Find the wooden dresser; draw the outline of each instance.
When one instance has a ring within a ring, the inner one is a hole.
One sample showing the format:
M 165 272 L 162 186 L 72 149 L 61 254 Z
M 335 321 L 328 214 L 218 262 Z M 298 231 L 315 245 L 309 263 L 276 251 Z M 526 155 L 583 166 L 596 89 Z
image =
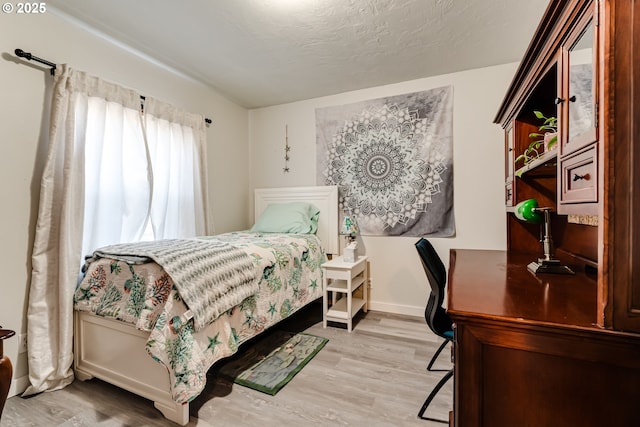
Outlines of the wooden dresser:
M 505 194 L 507 238 L 507 251 L 455 250 L 451 252 L 447 309 L 455 324 L 454 425 L 463 427 L 480 426 L 640 426 L 640 237 L 640 215 L 640 170 L 635 167 L 640 155 L 640 131 L 640 2 L 629 0 L 551 0 L 494 120 L 505 130 Z M 527 264 L 541 257 L 540 226 L 518 220 L 514 214 L 517 204 L 534 197 L 540 206 L 552 208 L 552 230 L 556 257 L 575 271 L 575 275 L 535 274 L 527 270 Z M 524 164 L 520 156 L 532 142 L 531 133 L 536 133 L 542 123 L 538 116 L 558 118 L 557 144 Z

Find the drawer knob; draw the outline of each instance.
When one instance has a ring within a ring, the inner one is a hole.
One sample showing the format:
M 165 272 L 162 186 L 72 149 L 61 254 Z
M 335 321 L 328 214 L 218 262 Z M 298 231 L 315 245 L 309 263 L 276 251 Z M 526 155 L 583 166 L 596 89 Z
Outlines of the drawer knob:
M 590 179 L 590 175 L 588 173 L 583 175 L 574 174 L 573 179 L 574 182 L 580 180 L 588 180 Z

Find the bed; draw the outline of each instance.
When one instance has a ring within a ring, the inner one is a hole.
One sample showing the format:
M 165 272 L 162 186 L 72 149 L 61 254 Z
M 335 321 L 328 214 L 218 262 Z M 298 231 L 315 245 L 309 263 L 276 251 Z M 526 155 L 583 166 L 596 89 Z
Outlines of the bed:
M 318 210 L 317 228 L 308 233 L 269 233 L 242 231 L 190 240 L 189 244 L 204 245 L 213 244 L 217 252 L 239 263 L 236 269 L 246 271 L 247 258 L 255 268 L 251 277 L 242 278 L 243 284 L 230 285 L 222 305 L 208 304 L 204 310 L 186 303 L 191 300 L 197 306 L 198 301 L 183 298 L 177 290 L 181 272 L 129 253 L 121 257 L 117 251 L 96 252 L 95 256 L 87 260 L 85 276 L 75 294 L 74 329 L 74 368 L 77 380 L 85 380 L 95 377 L 151 400 L 166 418 L 182 425 L 189 422 L 189 404 L 204 388 L 208 368 L 217 361 L 235 353 L 240 345 L 320 297 L 322 293 L 321 264 L 328 254 L 338 254 L 338 226 L 337 187 L 332 186 L 255 189 L 254 208 L 255 228 L 273 207 L 309 203 Z M 199 269 L 212 274 L 226 268 L 220 275 L 227 278 L 229 266 Z M 201 311 L 214 316 L 212 321 L 202 321 Z M 185 296 L 189 294 L 191 284 L 187 283 Z

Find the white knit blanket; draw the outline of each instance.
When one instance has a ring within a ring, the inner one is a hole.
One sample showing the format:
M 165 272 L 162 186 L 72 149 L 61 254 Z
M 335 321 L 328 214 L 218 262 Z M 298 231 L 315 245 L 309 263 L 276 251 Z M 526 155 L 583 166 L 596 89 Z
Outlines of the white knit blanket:
M 170 239 L 148 242 L 121 244 L 103 247 L 95 251 L 92 258 L 87 259 L 87 263 L 96 258 L 111 258 L 134 264 L 152 260 L 161 266 L 172 279 L 179 294 L 193 315 L 195 331 L 201 330 L 223 313 L 238 305 L 246 298 L 259 291 L 253 260 L 243 251 L 217 239 L 207 238 L 206 240 L 194 239 Z

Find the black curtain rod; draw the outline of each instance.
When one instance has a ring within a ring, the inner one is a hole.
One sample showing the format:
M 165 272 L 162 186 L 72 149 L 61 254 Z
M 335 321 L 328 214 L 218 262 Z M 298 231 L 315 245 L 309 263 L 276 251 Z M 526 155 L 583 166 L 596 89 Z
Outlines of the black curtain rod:
M 29 52 L 25 52 L 21 49 L 17 49 L 16 48 L 15 53 L 18 57 L 26 58 L 24 59 L 35 61 L 51 67 L 50 70 L 51 75 L 54 75 L 55 73 L 56 68 L 56 64 L 38 57 L 34 56 L 30 53 Z
M 51 75 L 55 75 L 56 64 L 51 62 L 35 56 L 28 52 L 26 52 L 21 49 L 16 49 L 15 54 L 19 57 L 24 58 L 28 60 L 32 60 L 41 63 L 50 67 L 50 71 Z M 205 118 L 205 122 L 208 124 L 212 124 L 212 120 L 208 118 Z M 145 100 L 145 96 L 140 95 L 141 100 Z

